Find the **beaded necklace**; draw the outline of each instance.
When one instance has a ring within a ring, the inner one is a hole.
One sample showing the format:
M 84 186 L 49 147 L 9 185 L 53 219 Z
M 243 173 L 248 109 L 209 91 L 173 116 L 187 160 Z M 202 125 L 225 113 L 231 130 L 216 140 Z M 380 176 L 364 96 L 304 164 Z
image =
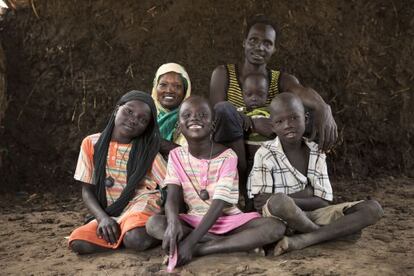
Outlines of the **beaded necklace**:
M 208 185 L 208 177 L 209 169 L 213 151 L 214 145 L 213 140 L 211 143 L 210 155 L 209 158 L 207 162 L 207 175 L 206 179 L 201 179 L 201 183 L 198 182 L 197 178 L 193 169 L 189 158 L 190 154 L 190 151 L 189 153 L 187 157 L 188 157 L 188 162 L 190 166 L 191 171 L 194 177 L 197 182 L 198 185 L 201 189 L 199 193 L 195 186 L 190 177 L 189 178 L 190 181 L 194 189 L 200 198 L 204 201 L 208 200 L 210 198 L 209 195 L 208 190 L 207 192 L 206 188 Z
M 104 183 L 107 188 L 111 188 L 113 187 L 115 183 L 115 178 L 116 180 L 119 176 L 121 172 L 121 170 L 120 168 L 123 161 L 125 161 L 124 157 L 125 157 L 126 152 L 130 149 L 131 143 L 130 143 L 123 152 L 120 160 L 120 164 L 118 167 L 118 171 L 116 176 L 114 178 L 109 172 L 109 176 L 105 178 Z M 117 160 L 115 158 L 115 165 Z

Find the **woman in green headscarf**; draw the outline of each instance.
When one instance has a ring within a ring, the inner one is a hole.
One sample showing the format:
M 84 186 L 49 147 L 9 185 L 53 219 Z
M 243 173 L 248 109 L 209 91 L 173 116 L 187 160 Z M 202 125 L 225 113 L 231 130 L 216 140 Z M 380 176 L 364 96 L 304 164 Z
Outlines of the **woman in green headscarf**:
M 167 63 L 160 66 L 157 71 L 153 82 L 152 97 L 154 99 L 157 109 L 157 120 L 159 125 L 161 137 L 161 144 L 160 153 L 167 157 L 170 150 L 185 143 L 185 138 L 177 127 L 178 123 L 178 108 L 184 99 L 190 96 L 191 92 L 191 83 L 187 72 L 181 65 L 174 63 Z

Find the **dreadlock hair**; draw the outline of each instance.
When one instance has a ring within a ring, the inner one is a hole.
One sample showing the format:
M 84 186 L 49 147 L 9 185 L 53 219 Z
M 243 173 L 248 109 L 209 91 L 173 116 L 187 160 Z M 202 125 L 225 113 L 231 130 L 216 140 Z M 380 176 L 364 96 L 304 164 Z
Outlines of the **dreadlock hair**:
M 276 38 L 279 34 L 279 31 L 277 26 L 275 22 L 274 22 L 269 18 L 263 14 L 257 14 L 255 15 L 247 21 L 247 23 L 245 31 L 245 38 L 247 38 L 249 32 L 253 25 L 254 26 L 256 24 L 261 24 L 271 26 L 274 30 L 276 34 Z
M 96 185 L 95 190 L 96 196 L 101 206 L 109 216 L 116 217 L 120 215 L 132 197 L 137 186 L 146 174 L 160 148 L 160 134 L 157 122 L 157 111 L 153 100 L 150 95 L 144 92 L 133 90 L 123 95 L 117 103 L 116 108 L 130 101 L 137 100 L 147 104 L 150 108 L 152 118 L 143 134 L 132 139 L 132 147 L 130 151 L 127 166 L 127 183 L 120 196 L 113 204 L 107 206 L 105 179 L 106 177 L 106 166 L 108 150 L 114 126 L 115 116 L 116 112 L 112 112 L 112 114 L 107 125 L 101 134 L 94 147 L 94 154 L 93 158 L 94 162 L 93 183 Z

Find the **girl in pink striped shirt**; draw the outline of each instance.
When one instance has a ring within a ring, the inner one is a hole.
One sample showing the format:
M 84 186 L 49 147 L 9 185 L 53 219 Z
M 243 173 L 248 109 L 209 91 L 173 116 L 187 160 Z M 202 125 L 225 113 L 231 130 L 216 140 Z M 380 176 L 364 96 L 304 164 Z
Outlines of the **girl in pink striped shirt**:
M 283 236 L 284 228 L 281 222 L 273 219 L 261 218 L 257 212 L 243 213 L 236 206 L 239 194 L 238 186 L 237 157 L 234 151 L 212 141 L 213 125 L 212 120 L 213 116 L 211 107 L 205 99 L 197 96 L 192 96 L 183 102 L 179 112 L 179 126 L 188 143 L 188 146 L 176 148 L 170 152 L 167 173 L 164 183 L 168 189 L 168 194 L 165 208 L 166 215 L 157 215 L 150 218 L 146 225 L 147 233 L 163 241 L 163 248 L 169 251 L 170 260 L 169 268 L 189 262 L 193 256 L 199 256 L 216 253 L 243 251 L 253 249 L 278 240 Z M 183 209 L 179 202 L 184 202 L 188 210 L 184 213 L 179 212 Z

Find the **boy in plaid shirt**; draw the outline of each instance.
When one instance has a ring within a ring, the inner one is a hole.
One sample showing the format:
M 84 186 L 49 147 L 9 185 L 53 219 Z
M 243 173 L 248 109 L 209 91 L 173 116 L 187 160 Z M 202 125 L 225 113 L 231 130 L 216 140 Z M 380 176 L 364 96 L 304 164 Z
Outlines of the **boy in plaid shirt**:
M 329 205 L 333 198 L 332 189 L 327 172 L 326 157 L 318 148 L 317 144 L 303 137 L 307 118 L 300 98 L 291 93 L 281 93 L 275 97 L 270 105 L 272 128 L 277 137 L 261 146 L 255 155 L 253 168 L 249 176 L 247 186 L 249 198 L 254 198 L 254 207 L 266 217 L 274 217 L 284 222 L 287 228 L 294 230 L 295 235 L 283 237 L 276 245 L 274 254 L 279 255 L 290 251 L 304 248 L 325 241 L 334 239 L 355 233 L 366 227 L 375 223 L 382 217 L 383 211 L 379 203 L 374 200 L 368 200 Z

